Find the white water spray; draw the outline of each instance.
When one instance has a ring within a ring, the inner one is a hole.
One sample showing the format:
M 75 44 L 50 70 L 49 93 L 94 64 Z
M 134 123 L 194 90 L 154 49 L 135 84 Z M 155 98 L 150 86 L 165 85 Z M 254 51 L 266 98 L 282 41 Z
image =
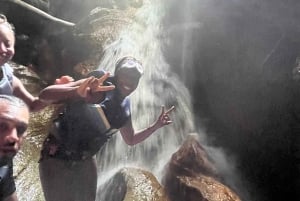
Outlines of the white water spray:
M 147 127 L 154 122 L 159 115 L 161 105 L 165 105 L 167 108 L 173 105 L 176 107 L 171 116 L 173 123 L 157 131 L 145 141 L 132 147 L 126 145 L 119 134 L 115 135 L 106 145 L 98 156 L 98 163 L 99 171 L 98 186 L 101 190 L 103 184 L 115 174 L 120 168 L 128 166 L 136 166 L 151 171 L 160 181 L 163 168 L 182 143 L 186 135 L 201 129 L 195 128 L 190 96 L 188 91 L 182 81 L 187 78 L 184 72 L 182 78 L 178 77 L 172 70 L 165 60 L 161 49 L 162 35 L 164 40 L 168 40 L 162 32 L 161 25 L 161 20 L 165 13 L 165 1 L 157 0 L 151 1 L 144 1 L 144 5 L 137 12 L 133 23 L 120 33 L 119 39 L 110 44 L 106 47 L 105 54 L 98 68 L 101 68 L 114 73 L 114 65 L 119 58 L 130 55 L 135 57 L 143 62 L 144 70 L 144 74 L 137 89 L 131 96 L 132 119 L 135 130 L 138 130 Z M 230 175 L 234 174 L 231 167 L 224 154 L 211 147 L 205 146 L 205 136 L 201 135 L 203 141 L 202 145 L 207 148 L 209 153 L 216 162 L 217 168 L 225 169 L 226 175 L 230 170 Z M 186 49 L 183 49 L 182 62 L 182 72 L 189 65 L 185 57 Z M 187 32 L 183 44 L 190 37 Z M 233 183 L 229 182 L 231 186 L 235 186 L 236 180 Z M 200 24 L 196 24 L 196 28 L 200 29 Z M 102 201 L 102 197 L 96 199 Z M 195 29 L 195 26 L 190 27 Z
M 157 131 L 145 141 L 132 147 L 127 146 L 119 134 L 115 135 L 104 148 L 98 157 L 99 173 L 100 177 L 98 183 L 100 186 L 105 180 L 106 172 L 116 168 L 131 165 L 142 167 L 149 170 L 159 177 L 161 169 L 182 142 L 186 134 L 194 131 L 194 122 L 192 113 L 189 93 L 178 77 L 171 70 L 165 60 L 161 50 L 160 41 L 161 30 L 160 21 L 165 12 L 164 7 L 164 1 L 155 0 L 150 2 L 144 1 L 144 6 L 137 11 L 136 16 L 133 23 L 121 32 L 119 39 L 107 46 L 104 57 L 98 67 L 113 72 L 115 63 L 121 56 L 131 55 L 142 61 L 144 68 L 144 74 L 136 91 L 131 95 L 132 109 L 132 118 L 135 131 L 147 127 L 155 121 L 159 115 L 161 110 L 161 106 L 164 105 L 168 108 L 173 105 L 177 108 L 171 114 L 173 124 L 167 126 Z

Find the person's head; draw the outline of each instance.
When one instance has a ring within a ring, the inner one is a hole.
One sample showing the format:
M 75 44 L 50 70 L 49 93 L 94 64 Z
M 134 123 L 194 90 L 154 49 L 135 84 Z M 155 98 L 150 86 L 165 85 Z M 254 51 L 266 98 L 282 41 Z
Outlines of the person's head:
M 2 14 L 0 14 L 0 66 L 1 66 L 10 60 L 11 60 L 14 55 L 15 51 L 14 47 L 15 43 L 15 37 L 14 28 L 7 20 L 6 16 Z
M 17 153 L 21 147 L 23 140 L 26 135 L 26 131 L 28 126 L 29 120 L 29 109 L 25 102 L 18 98 L 13 96 L 4 95 L 0 95 L 0 164 L 14 157 Z
M 129 57 L 123 57 L 117 61 L 116 66 L 115 64 L 115 69 L 114 76 L 115 74 L 116 84 L 115 82 L 116 87 L 123 96 L 127 96 L 131 94 L 137 87 L 140 79 L 143 73 L 143 68 L 141 62 L 136 59 L 133 57 L 127 56 Z

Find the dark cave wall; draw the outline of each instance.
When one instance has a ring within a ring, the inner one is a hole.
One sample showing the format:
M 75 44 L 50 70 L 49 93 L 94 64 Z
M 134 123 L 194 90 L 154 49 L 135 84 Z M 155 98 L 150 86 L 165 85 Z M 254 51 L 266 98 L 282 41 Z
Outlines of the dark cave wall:
M 164 53 L 168 61 L 176 72 L 181 76 L 192 94 L 194 109 L 197 121 L 206 128 L 210 143 L 224 148 L 237 157 L 237 165 L 249 183 L 249 193 L 255 195 L 252 200 L 283 200 L 288 195 L 299 196 L 296 192 L 298 179 L 297 158 L 296 151 L 298 150 L 299 120 L 297 111 L 299 99 L 299 85 L 292 78 L 292 68 L 295 67 L 296 57 L 300 54 L 299 30 L 295 22 L 300 19 L 297 13 L 300 4 L 296 1 L 286 1 L 284 5 L 281 1 L 223 1 L 217 0 L 211 1 L 201 0 L 203 1 L 189 0 L 184 4 L 180 1 L 173 0 L 164 21 L 165 31 L 172 40 L 165 44 Z

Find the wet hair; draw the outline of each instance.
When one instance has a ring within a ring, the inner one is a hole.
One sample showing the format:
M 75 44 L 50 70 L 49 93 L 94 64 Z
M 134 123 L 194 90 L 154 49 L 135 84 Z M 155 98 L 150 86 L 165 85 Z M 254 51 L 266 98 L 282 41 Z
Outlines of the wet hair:
M 143 74 L 143 70 L 142 63 L 138 60 L 135 58 L 131 56 L 126 56 L 121 58 L 116 62 L 115 67 L 115 75 L 117 74 L 119 70 L 124 69 L 132 70 L 137 73 L 139 79 Z
M 5 95 L 1 94 L 0 97 L 0 104 L 4 102 L 10 104 L 8 105 L 14 106 L 19 108 L 23 108 L 24 107 L 28 109 L 29 111 L 29 108 L 27 104 L 21 99 L 17 97 L 10 95 Z
M 0 26 L 2 24 L 6 26 L 15 34 L 15 28 L 12 24 L 8 22 L 7 17 L 3 14 L 0 13 Z

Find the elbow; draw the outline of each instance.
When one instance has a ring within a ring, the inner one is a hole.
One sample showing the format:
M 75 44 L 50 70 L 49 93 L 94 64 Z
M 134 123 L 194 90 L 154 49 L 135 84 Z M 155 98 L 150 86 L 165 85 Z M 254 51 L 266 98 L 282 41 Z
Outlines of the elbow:
M 137 140 L 133 137 L 129 137 L 131 138 L 125 138 L 124 140 L 126 144 L 130 146 L 133 146 L 139 143 L 135 141 Z
M 136 142 L 135 144 L 133 140 L 125 140 L 125 143 L 130 146 L 132 146 L 136 145 Z
M 121 128 L 120 131 L 122 137 L 126 144 L 130 146 L 133 146 L 137 144 L 136 141 L 135 134 L 134 136 L 134 131 L 132 129 L 128 129 L 125 127 L 126 128 Z
M 31 112 L 37 112 L 41 110 L 47 106 L 48 104 L 42 101 L 38 98 L 37 98 L 33 101 L 32 101 L 30 105 L 28 105 Z

